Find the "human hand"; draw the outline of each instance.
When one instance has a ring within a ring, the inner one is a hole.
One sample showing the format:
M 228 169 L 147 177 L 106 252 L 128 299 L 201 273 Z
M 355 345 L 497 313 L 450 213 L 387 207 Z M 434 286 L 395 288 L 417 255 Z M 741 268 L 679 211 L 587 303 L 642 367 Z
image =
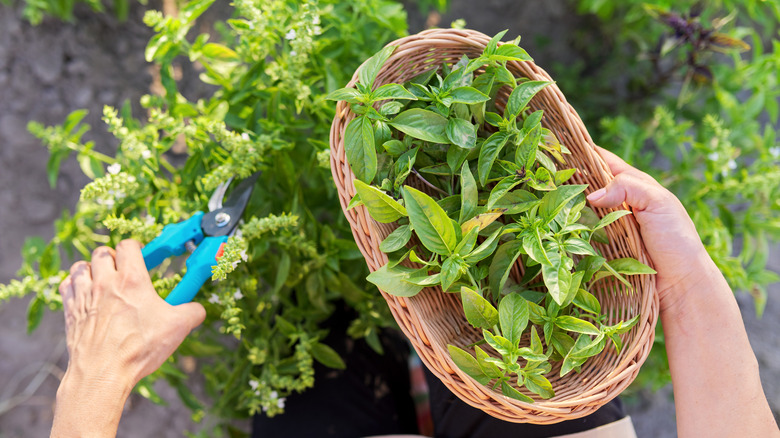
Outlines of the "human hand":
M 116 432 L 126 398 L 137 382 L 158 368 L 173 352 L 190 332 L 205 320 L 205 310 L 198 302 L 172 306 L 158 296 L 154 289 L 145 266 L 139 243 L 130 239 L 118 243 L 116 251 L 107 247 L 97 248 L 92 255 L 92 263 L 78 262 L 70 268 L 70 274 L 60 285 L 65 316 L 66 338 L 69 355 L 68 367 L 58 390 L 52 437 L 114 436 Z
M 205 309 L 198 303 L 189 303 L 172 307 L 157 295 L 145 266 L 139 242 L 126 240 L 119 243 L 116 251 L 107 247 L 100 247 L 93 252 L 92 263 L 78 262 L 71 267 L 71 274 L 60 285 L 65 317 L 69 358 L 69 368 L 76 367 L 89 379 L 106 380 L 132 387 L 142 378 L 154 371 L 168 358 L 190 332 L 205 319 Z
M 678 437 L 722 437 L 745 436 L 780 437 L 778 429 L 762 388 L 756 358 L 751 348 L 735 298 L 725 279 L 707 253 L 690 218 L 679 200 L 650 176 L 632 167 L 611 152 L 596 148 L 616 177 L 607 186 L 590 194 L 587 198 L 593 206 L 606 208 L 617 207 L 624 202 L 632 207 L 645 246 L 657 272 L 657 286 L 667 354 L 674 391 Z M 724 360 L 724 351 L 728 352 L 728 360 Z
M 668 309 L 679 307 L 679 300 L 689 288 L 700 286 L 702 282 L 711 276 L 720 274 L 705 249 L 693 223 L 680 201 L 671 193 L 650 176 L 629 165 L 613 153 L 597 146 L 598 151 L 616 177 L 607 186 L 587 195 L 592 206 L 604 208 L 618 207 L 624 202 L 630 206 L 639 225 L 644 244 L 657 272 L 657 287 L 662 312 Z

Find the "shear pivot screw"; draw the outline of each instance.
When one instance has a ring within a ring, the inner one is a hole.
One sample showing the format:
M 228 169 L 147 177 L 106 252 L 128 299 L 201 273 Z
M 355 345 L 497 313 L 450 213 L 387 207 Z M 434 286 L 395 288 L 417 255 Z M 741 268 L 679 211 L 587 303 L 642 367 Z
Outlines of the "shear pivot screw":
M 230 215 L 224 212 L 219 212 L 215 217 L 215 222 L 217 227 L 223 227 L 227 225 L 230 221 Z

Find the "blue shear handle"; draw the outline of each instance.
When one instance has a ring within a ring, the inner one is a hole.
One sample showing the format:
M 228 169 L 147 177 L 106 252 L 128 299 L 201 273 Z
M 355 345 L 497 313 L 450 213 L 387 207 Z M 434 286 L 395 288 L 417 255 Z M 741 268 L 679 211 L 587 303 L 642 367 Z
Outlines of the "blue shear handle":
M 160 235 L 153 240 L 142 249 L 142 252 L 147 270 L 149 270 L 157 266 L 164 260 L 169 257 L 182 255 L 186 249 L 186 242 L 191 241 L 197 245 L 203 240 L 204 236 L 201 227 L 201 222 L 204 212 L 196 212 L 192 217 L 184 221 L 178 223 L 166 225 Z
M 223 243 L 227 242 L 228 236 L 217 236 L 215 237 L 206 237 L 189 257 L 186 263 L 187 269 L 186 273 L 180 282 L 166 298 L 165 301 L 172 305 L 177 305 L 189 302 L 192 300 L 204 283 L 212 276 L 212 267 L 217 265 L 217 261 L 216 256 Z

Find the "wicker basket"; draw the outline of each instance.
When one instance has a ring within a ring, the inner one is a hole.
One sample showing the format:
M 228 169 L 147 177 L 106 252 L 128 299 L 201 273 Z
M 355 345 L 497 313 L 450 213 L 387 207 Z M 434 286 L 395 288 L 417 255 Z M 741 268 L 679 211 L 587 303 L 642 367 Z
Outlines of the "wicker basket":
M 602 312 L 609 315 L 611 325 L 640 313 L 640 321 L 632 330 L 623 335 L 624 347 L 619 355 L 610 343 L 599 355 L 588 360 L 579 373 L 572 372 L 561 378 L 558 374 L 560 364 L 554 364 L 549 377 L 555 391 L 554 398 L 544 400 L 522 388 L 522 392 L 536 400 L 533 404 L 517 401 L 478 383 L 459 369 L 449 357 L 447 344 L 463 347 L 482 338 L 481 332 L 471 327 L 464 316 L 459 294 L 443 294 L 439 287 L 427 288 L 412 298 L 396 297 L 382 292 L 396 321 L 430 371 L 464 402 L 502 420 L 540 424 L 551 424 L 588 415 L 615 397 L 633 381 L 652 346 L 658 310 L 654 276 L 628 276 L 633 292 L 614 279 L 601 280 L 593 292 L 602 304 Z M 472 58 L 480 55 L 490 38 L 476 31 L 444 29 L 426 31 L 389 43 L 399 46 L 380 71 L 375 87 L 391 82 L 402 83 L 442 62 L 455 63 L 464 53 Z M 606 185 L 613 178 L 607 166 L 596 152 L 586 127 L 556 85 L 551 85 L 542 90 L 531 102 L 532 110 L 544 109 L 543 125 L 552 131 L 572 152 L 567 164 L 580 169 L 570 182 L 576 184 L 589 184 L 588 193 Z M 354 176 L 345 157 L 344 132 L 347 125 L 355 116 L 345 102 L 339 102 L 330 133 L 331 166 L 342 208 L 351 226 L 354 237 L 372 272 L 387 263 L 387 256 L 379 250 L 379 244 L 395 228 L 395 224 L 381 224 L 374 221 L 363 206 L 346 211 L 347 206 L 355 191 L 353 185 Z M 633 257 L 649 265 L 633 216 L 627 216 L 607 227 L 610 245 L 595 245 L 607 259 Z M 510 62 L 506 67 L 518 77 L 527 77 L 534 80 L 551 80 L 547 73 L 531 62 Z M 521 275 L 522 266 L 516 265 L 511 273 L 517 279 Z M 348 86 L 353 86 L 357 80 L 356 73 Z M 607 211 L 597 210 L 602 217 Z

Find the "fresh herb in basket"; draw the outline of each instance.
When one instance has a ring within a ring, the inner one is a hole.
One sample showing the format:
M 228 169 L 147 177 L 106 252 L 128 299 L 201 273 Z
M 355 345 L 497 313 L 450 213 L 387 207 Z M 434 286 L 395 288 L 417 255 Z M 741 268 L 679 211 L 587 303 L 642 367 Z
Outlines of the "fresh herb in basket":
M 506 67 L 507 62 L 532 60 L 516 43 L 498 44 L 506 31 L 494 36 L 480 56 L 437 65 L 403 85 L 392 83 L 374 87 L 375 79 L 396 48 L 390 45 L 365 62 L 359 71 L 357 87 L 335 90 L 328 98 L 348 102 L 356 117 L 345 127 L 345 153 L 355 176 L 356 193 L 349 208 L 364 204 L 374 221 L 399 225 L 380 245 L 390 262 L 368 276 L 368 280 L 389 294 L 410 298 L 429 286 L 461 295 L 465 317 L 472 326 L 482 330 L 484 340 L 468 346 L 474 355 L 454 345 L 448 346 L 452 359 L 466 374 L 512 398 L 533 403 L 522 387 L 544 399 L 555 396 L 552 385 L 546 376 L 554 370 L 551 362 L 560 362 L 560 376 L 579 370 L 588 358 L 599 354 L 610 340 L 618 351 L 622 346 L 621 336 L 635 325 L 639 316 L 609 326 L 597 298 L 589 292 L 595 283 L 611 275 L 632 288 L 623 275 L 655 273 L 651 268 L 630 257 L 607 261 L 590 242 L 607 243 L 604 228 L 630 211 L 615 211 L 600 218 L 585 204 L 585 185 L 565 184 L 577 171 L 566 167 L 567 148 L 542 124 L 543 112 L 528 109 L 531 99 L 551 82 L 515 78 Z M 523 277 L 517 282 L 509 275 L 518 260 L 522 266 Z

